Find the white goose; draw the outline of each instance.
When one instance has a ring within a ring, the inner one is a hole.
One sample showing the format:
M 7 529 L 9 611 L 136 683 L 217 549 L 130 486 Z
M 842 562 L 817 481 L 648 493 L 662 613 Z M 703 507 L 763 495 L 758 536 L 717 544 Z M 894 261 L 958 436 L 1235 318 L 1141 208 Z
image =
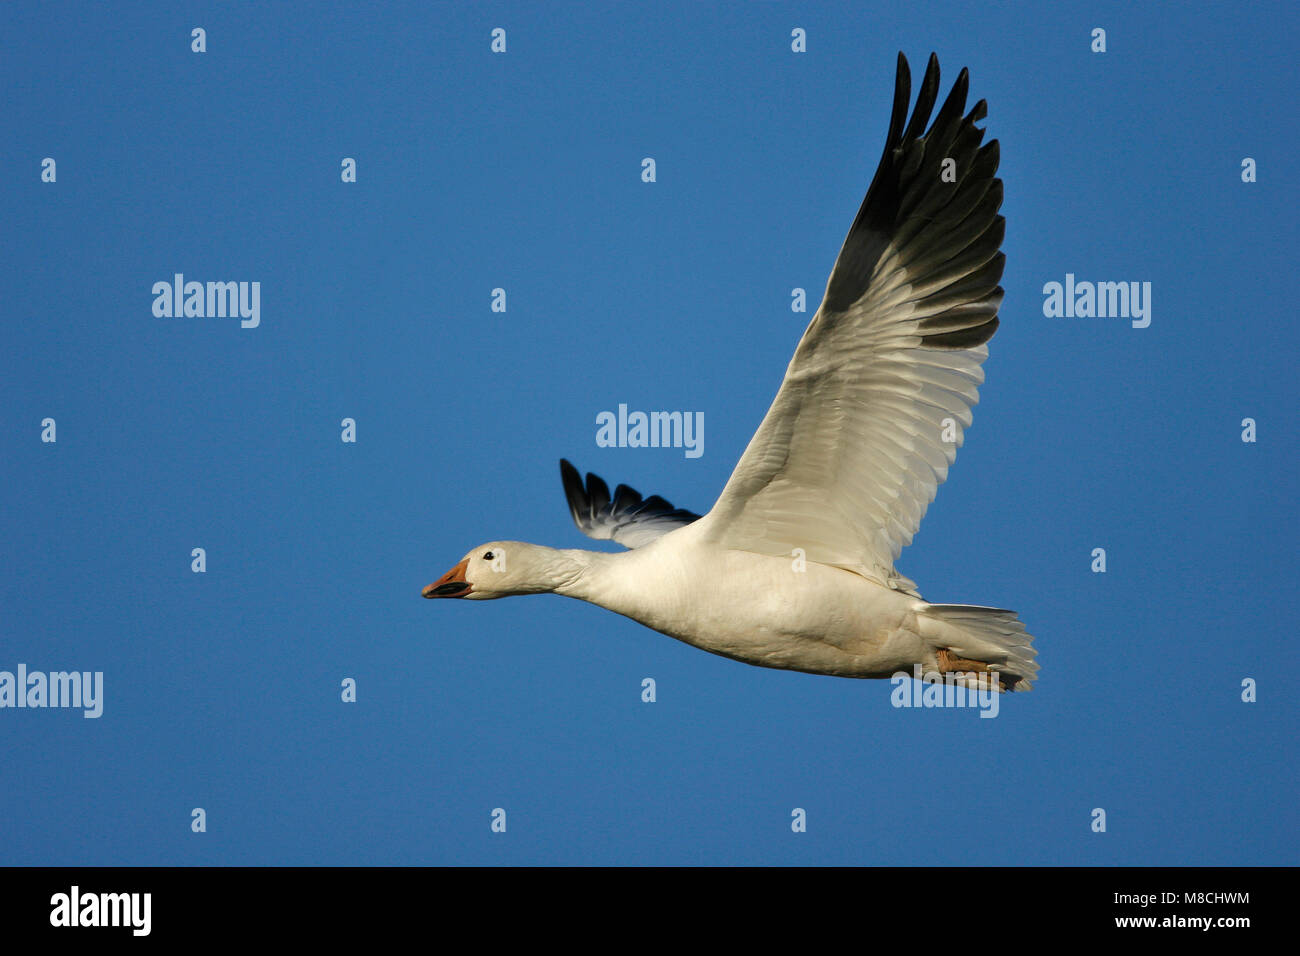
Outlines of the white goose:
M 911 120 L 906 123 L 911 83 L 907 61 L 900 52 L 889 132 L 880 164 L 829 278 L 823 301 L 799 343 L 778 394 L 710 513 L 701 517 L 620 485 L 612 498 L 604 481 L 588 473 L 585 488 L 574 466 L 561 461 L 562 480 L 574 520 L 585 534 L 632 549 L 621 553 L 562 550 L 513 541 L 489 542 L 469 552 L 451 571 L 423 590 L 424 597 L 478 600 L 550 592 L 585 600 L 704 650 L 754 665 L 854 678 L 886 678 L 917 665 L 966 685 L 1028 690 L 1038 669 L 1030 638 L 1012 610 L 927 603 L 892 564 L 910 542 L 968 427 L 1003 292 L 998 285 L 1004 265 L 998 142 L 981 145 L 984 100 L 964 114 L 969 75 L 964 68 L 927 132 L 939 89 L 939 63 L 932 53 Z

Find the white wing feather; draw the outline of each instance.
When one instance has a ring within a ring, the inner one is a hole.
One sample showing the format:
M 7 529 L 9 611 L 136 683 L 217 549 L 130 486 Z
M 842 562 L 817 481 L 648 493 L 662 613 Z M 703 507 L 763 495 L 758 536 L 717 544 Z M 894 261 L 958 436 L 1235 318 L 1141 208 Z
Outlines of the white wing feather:
M 921 136 L 938 92 L 938 61 L 932 56 L 911 123 L 903 130 L 911 87 L 906 62 L 900 55 L 893 116 L 884 156 L 831 275 L 823 302 L 801 339 L 776 398 L 702 527 L 703 534 L 723 546 L 772 555 L 789 555 L 801 547 L 808 560 L 846 568 L 913 594 L 916 587 L 892 568 L 902 548 L 910 543 L 970 424 L 1001 298 L 1003 217 L 996 215 L 1002 198 L 996 139 L 980 148 L 983 131 L 973 124 L 986 113 L 982 100 L 963 118 L 968 79 L 964 69 L 928 132 Z

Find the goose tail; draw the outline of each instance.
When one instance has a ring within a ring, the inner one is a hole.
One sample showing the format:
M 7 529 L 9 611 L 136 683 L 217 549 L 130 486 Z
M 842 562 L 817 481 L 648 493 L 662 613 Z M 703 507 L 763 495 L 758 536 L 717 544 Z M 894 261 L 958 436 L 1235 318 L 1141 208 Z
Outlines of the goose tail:
M 1007 609 L 955 604 L 931 604 L 918 614 L 921 634 L 934 650 L 936 664 L 940 672 L 964 672 L 969 676 L 958 681 L 969 686 L 987 686 L 988 674 L 995 674 L 1001 691 L 1022 691 L 1030 689 L 1040 667 L 1035 661 L 1037 652 L 1032 646 L 1033 637 L 1029 634 L 1015 612 Z

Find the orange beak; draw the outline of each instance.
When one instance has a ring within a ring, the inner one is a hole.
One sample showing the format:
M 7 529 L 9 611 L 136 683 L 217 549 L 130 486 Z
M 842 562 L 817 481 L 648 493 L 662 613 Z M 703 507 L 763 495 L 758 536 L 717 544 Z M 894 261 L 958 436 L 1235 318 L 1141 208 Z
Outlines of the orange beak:
M 443 598 L 464 597 L 471 592 L 472 588 L 466 577 L 468 558 L 458 564 L 440 579 L 424 588 L 422 594 L 424 598 Z

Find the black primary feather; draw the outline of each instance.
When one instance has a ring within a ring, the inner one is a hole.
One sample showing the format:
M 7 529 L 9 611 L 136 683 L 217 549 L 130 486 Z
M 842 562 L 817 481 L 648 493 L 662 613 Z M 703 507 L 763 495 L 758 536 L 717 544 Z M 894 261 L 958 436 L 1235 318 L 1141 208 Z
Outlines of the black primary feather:
M 644 499 L 635 489 L 623 484 L 618 485 L 612 497 L 605 481 L 593 473 L 587 473 L 585 488 L 579 471 L 568 461 L 561 458 L 560 467 L 563 486 L 571 514 L 576 525 L 585 535 L 600 540 L 612 539 L 629 547 L 640 546 L 661 535 L 699 519 L 700 515 L 675 507 L 657 494 Z
M 829 278 L 822 308 L 828 314 L 848 312 L 867 292 L 883 253 L 890 248 L 910 277 L 939 288 L 926 300 L 931 304 L 952 302 L 951 308 L 920 321 L 921 347 L 964 350 L 985 343 L 999 326 L 996 314 L 1004 292 L 999 286 L 1005 260 L 1000 249 L 1006 222 L 998 213 L 1003 197 L 1001 180 L 995 177 L 1000 153 L 996 139 L 980 146 L 985 131 L 974 125 L 986 116 L 987 106 L 982 99 L 963 116 L 969 85 L 969 72 L 963 68 L 928 131 L 924 131 L 941 89 L 938 57 L 931 53 L 911 120 L 907 120 L 912 80 L 906 57 L 900 52 L 889 132 L 879 165 Z M 953 160 L 954 177 L 944 177 L 944 160 Z

